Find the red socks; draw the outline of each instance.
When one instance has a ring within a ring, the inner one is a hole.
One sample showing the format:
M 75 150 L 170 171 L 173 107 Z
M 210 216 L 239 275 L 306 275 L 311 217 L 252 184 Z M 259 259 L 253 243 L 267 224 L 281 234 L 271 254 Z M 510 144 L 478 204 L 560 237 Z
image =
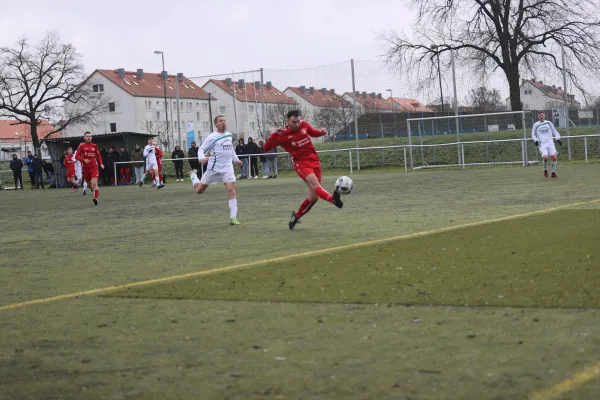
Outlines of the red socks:
M 314 204 L 315 203 L 311 203 L 309 199 L 307 197 L 300 206 L 296 213 L 296 218 L 298 219 L 300 218 L 307 213 L 308 213 Z
M 326 191 L 326 190 L 319 186 L 315 190 L 315 192 L 319 198 L 320 198 L 331 203 L 333 202 L 333 196 Z
M 99 194 L 99 190 L 97 189 L 95 189 L 94 192 L 94 198 L 97 199 L 98 199 Z

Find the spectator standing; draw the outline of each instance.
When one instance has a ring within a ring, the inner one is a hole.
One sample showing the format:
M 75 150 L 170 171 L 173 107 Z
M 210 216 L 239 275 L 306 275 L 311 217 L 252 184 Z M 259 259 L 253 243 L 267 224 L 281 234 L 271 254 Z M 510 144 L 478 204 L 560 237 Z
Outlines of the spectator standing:
M 43 178 L 43 164 L 42 162 L 37 155 L 34 155 L 31 165 L 33 170 L 35 182 L 35 188 L 38 189 L 41 187 L 43 189 L 45 188 Z
M 131 178 L 131 174 L 130 170 L 131 166 L 130 164 L 119 164 L 120 168 L 121 183 L 125 185 L 130 183 Z M 119 154 L 119 162 L 131 162 L 131 157 L 128 151 L 122 146 L 121 146 Z
M 259 158 L 261 162 L 262 173 L 263 173 L 262 179 L 266 179 L 269 178 L 269 167 L 268 163 L 267 158 L 265 155 L 264 146 L 264 140 L 260 139 L 258 142 L 259 154 L 260 154 Z
M 32 163 L 33 163 L 34 158 L 31 151 L 27 151 L 27 155 L 25 159 L 24 158 L 24 163 L 27 167 L 31 183 L 31 189 L 35 189 L 36 184 L 35 183 L 35 176 Z
M 135 176 L 136 181 L 135 182 L 137 185 L 141 181 L 144 174 L 144 158 L 142 149 L 139 144 L 136 144 L 135 149 L 131 156 L 131 160 L 136 162 L 133 165 Z
M 50 163 L 45 160 L 43 160 L 43 169 L 46 174 L 46 175 L 48 182 L 50 188 L 55 187 L 53 188 L 57 188 L 55 176 L 55 172 L 53 164 L 50 161 Z
M 238 144 L 236 147 L 235 152 L 241 162 L 242 160 L 241 173 L 239 177 L 241 179 L 246 179 L 248 175 L 248 160 L 247 156 L 245 156 L 247 153 L 247 147 L 245 143 L 243 138 L 238 139 Z
M 183 151 L 180 146 L 175 146 L 175 148 L 173 152 L 172 153 L 171 158 L 172 158 L 176 173 L 176 181 L 181 182 L 183 182 L 184 175 L 183 174 L 183 158 L 185 158 L 185 155 Z
M 106 161 L 105 170 L 107 170 L 108 178 L 108 183 L 112 185 L 118 182 L 118 178 L 115 174 L 115 162 L 119 162 L 119 155 L 116 150 L 115 145 L 109 149 L 108 157 L 107 155 Z
M 191 146 L 188 152 L 188 154 L 189 160 L 188 160 L 191 170 L 198 170 L 197 175 L 200 179 L 201 178 L 203 173 L 203 169 L 204 169 L 200 162 L 198 158 L 198 151 L 199 147 L 197 147 L 197 145 L 195 141 L 191 141 Z
M 12 159 L 10 163 L 10 167 L 13 173 L 14 180 L 15 184 L 15 189 L 19 189 L 18 182 L 20 185 L 21 190 L 23 190 L 22 170 L 23 166 L 23 162 L 19 159 L 18 158 L 17 154 L 13 154 Z
M 278 171 L 277 164 L 278 160 L 277 157 L 277 147 L 276 147 L 269 151 L 265 151 L 266 157 L 268 164 L 269 174 L 268 178 L 277 178 Z
M 254 142 L 252 137 L 248 137 L 247 154 L 252 154 L 249 156 L 250 162 L 250 177 L 258 180 L 258 158 L 257 154 L 259 153 L 259 149 L 258 145 Z
M 110 175 L 108 175 L 114 173 L 109 171 L 109 169 L 105 167 L 104 169 L 100 169 L 99 171 L 100 177 L 99 181 L 101 180 L 104 185 L 107 185 L 109 181 Z M 99 146 L 98 149 L 100 156 L 103 160 L 107 160 L 108 156 L 108 152 L 106 150 L 103 146 Z M 110 171 L 113 171 L 112 168 Z

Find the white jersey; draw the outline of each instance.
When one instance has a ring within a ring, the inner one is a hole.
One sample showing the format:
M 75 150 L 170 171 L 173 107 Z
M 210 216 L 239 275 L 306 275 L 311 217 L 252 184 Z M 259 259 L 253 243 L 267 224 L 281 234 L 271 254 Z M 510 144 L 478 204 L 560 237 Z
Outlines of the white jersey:
M 153 145 L 146 145 L 144 149 L 143 154 L 146 159 L 147 164 L 153 165 L 157 165 L 156 155 L 155 150 L 155 146 Z
M 560 140 L 560 135 L 554 126 L 552 122 L 548 121 L 542 121 L 544 122 L 537 121 L 533 126 L 531 135 L 534 141 L 540 142 L 540 145 L 554 144 L 553 135 L 556 140 Z
M 81 161 L 77 160 L 76 157 L 77 151 L 74 151 L 72 155 L 73 159 L 75 162 L 75 168 L 76 176 L 80 176 L 82 173 L 82 168 Z
M 235 152 L 232 139 L 232 134 L 229 132 L 220 133 L 218 132 L 214 132 L 210 134 L 199 148 L 198 153 L 198 159 L 201 160 L 205 157 L 205 153 L 210 153 L 210 156 L 206 165 L 206 171 L 210 170 L 218 172 L 233 172 L 233 162 L 238 162 L 239 160 Z

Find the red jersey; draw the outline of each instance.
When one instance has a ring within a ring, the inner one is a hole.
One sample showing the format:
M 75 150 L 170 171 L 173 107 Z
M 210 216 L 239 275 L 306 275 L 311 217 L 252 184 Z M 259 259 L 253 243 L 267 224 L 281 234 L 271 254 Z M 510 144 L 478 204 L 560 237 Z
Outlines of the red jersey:
M 162 169 L 162 163 L 161 159 L 163 158 L 163 152 L 157 147 L 155 147 L 155 155 L 156 157 L 158 170 L 161 171 Z
M 307 166 L 316 168 L 320 168 L 320 159 L 317 153 L 310 137 L 319 137 L 325 135 L 319 130 L 315 129 L 307 122 L 302 120 L 299 125 L 299 130 L 293 131 L 286 127 L 282 133 L 273 132 L 264 145 L 264 151 L 269 151 L 278 146 L 282 146 L 292 157 L 292 161 L 296 167 L 300 167 Z
M 76 160 L 80 161 L 82 165 L 82 170 L 91 169 L 98 169 L 98 164 L 96 160 L 101 164 L 103 163 L 101 156 L 96 145 L 92 143 L 82 143 L 78 148 L 76 154 Z M 83 160 L 89 160 L 89 164 Z
M 73 154 L 69 155 L 66 155 L 63 163 L 65 167 L 69 170 L 75 170 L 75 158 Z

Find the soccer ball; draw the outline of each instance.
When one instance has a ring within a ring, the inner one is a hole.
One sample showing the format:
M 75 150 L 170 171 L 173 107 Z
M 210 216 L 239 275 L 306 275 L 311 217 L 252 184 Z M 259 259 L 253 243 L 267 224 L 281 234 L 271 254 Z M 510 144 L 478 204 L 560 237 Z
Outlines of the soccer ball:
M 354 187 L 353 182 L 350 178 L 346 176 L 342 176 L 336 180 L 335 189 L 335 190 L 341 194 L 350 194 Z

